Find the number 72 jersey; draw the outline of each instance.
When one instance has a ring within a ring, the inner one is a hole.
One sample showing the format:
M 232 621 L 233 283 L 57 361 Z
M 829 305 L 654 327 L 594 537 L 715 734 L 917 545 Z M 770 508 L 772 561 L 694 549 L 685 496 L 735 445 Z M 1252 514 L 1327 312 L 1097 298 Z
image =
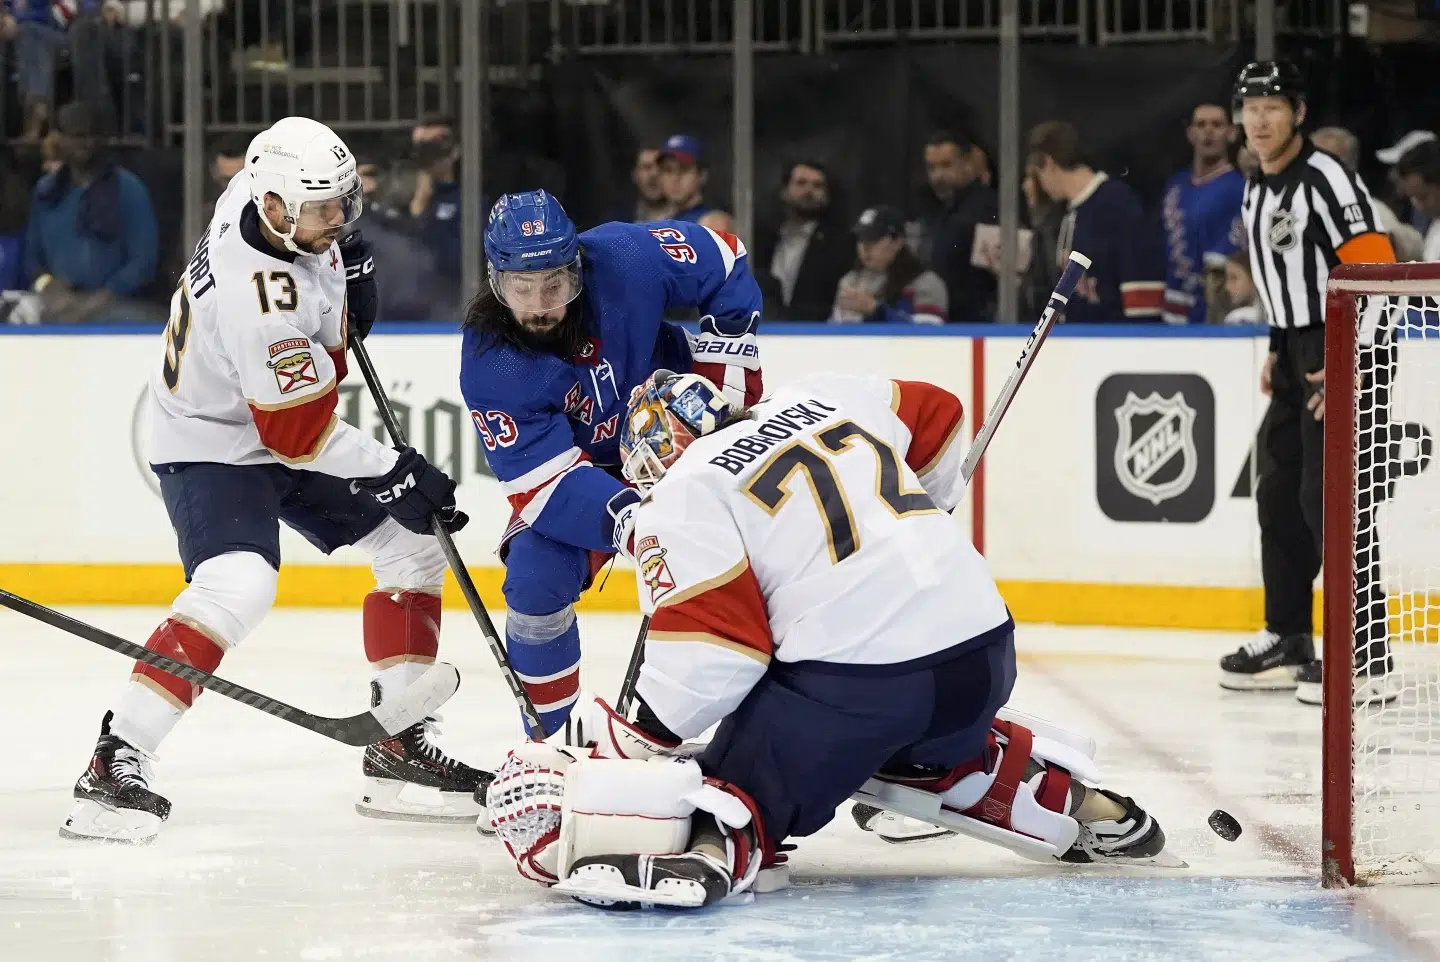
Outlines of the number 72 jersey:
M 785 662 L 824 662 L 847 674 L 880 674 L 934 656 L 939 661 L 1003 635 L 1014 626 L 986 565 L 949 513 L 962 496 L 961 404 L 953 394 L 928 383 L 822 373 L 787 385 L 752 409 L 748 418 L 692 443 L 636 512 L 635 548 L 642 608 L 652 617 L 638 692 L 676 734 L 693 738 L 736 708 L 773 659 Z

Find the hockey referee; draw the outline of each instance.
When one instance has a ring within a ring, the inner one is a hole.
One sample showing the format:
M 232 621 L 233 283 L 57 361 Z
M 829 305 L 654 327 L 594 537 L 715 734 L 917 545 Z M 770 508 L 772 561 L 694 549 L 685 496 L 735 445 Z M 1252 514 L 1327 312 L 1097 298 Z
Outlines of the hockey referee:
M 1253 278 L 1271 325 L 1268 354 L 1261 373 L 1261 390 L 1271 399 L 1260 429 L 1256 497 L 1261 537 L 1261 558 L 1265 600 L 1265 629 L 1258 638 L 1221 659 L 1221 687 L 1237 690 L 1295 690 L 1300 701 L 1318 704 L 1321 675 L 1313 644 L 1312 585 L 1321 568 L 1323 436 L 1325 404 L 1324 310 L 1326 281 L 1331 268 L 1340 263 L 1395 261 L 1393 246 L 1381 227 L 1375 203 L 1362 181 L 1334 156 L 1315 147 L 1300 129 L 1306 114 L 1305 92 L 1298 68 L 1287 62 L 1265 61 L 1248 64 L 1239 74 L 1233 91 L 1232 106 L 1260 165 L 1244 189 L 1242 215 Z M 1371 591 L 1367 580 L 1357 594 Z

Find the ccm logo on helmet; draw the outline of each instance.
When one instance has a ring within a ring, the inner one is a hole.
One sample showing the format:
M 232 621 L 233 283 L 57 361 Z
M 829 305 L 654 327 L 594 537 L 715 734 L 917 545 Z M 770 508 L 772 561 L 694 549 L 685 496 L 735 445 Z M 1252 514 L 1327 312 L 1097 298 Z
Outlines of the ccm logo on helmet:
M 391 503 L 403 497 L 407 488 L 416 488 L 416 482 L 412 472 L 401 481 L 395 484 L 387 491 L 379 491 L 374 494 L 375 499 L 383 504 Z

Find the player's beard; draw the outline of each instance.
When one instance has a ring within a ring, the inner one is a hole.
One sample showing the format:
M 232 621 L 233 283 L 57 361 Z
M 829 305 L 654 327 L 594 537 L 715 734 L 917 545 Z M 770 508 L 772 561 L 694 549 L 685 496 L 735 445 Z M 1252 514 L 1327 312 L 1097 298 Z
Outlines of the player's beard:
M 493 341 L 509 344 L 530 353 L 555 355 L 567 361 L 579 354 L 585 343 L 583 297 L 578 297 L 567 306 L 563 320 L 552 329 L 541 334 L 533 333 L 522 327 L 509 308 L 499 301 L 488 283 L 483 285 L 468 306 L 462 326 L 489 335 Z

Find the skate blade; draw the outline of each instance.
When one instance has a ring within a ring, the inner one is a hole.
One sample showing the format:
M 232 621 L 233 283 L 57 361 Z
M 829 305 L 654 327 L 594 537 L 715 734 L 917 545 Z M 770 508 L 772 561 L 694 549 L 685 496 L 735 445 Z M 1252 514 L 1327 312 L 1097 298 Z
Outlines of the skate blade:
M 873 832 L 884 841 L 893 845 L 902 845 L 956 836 L 958 833 L 921 820 L 887 811 L 872 819 L 868 830 Z
M 397 780 L 366 777 L 366 788 L 355 804 L 356 813 L 365 817 L 387 820 L 440 823 L 475 824 L 478 817 L 484 813 L 484 809 L 474 801 L 472 792 L 442 792 L 436 789 Z
M 1298 666 L 1282 666 L 1253 674 L 1236 673 L 1221 671 L 1220 688 L 1233 691 L 1293 691 L 1299 686 L 1293 675 Z
M 598 908 L 618 908 L 625 909 L 650 907 L 699 908 L 704 906 L 704 890 L 699 886 L 672 886 L 661 889 L 646 889 L 626 884 L 618 878 L 618 870 L 613 873 L 587 873 L 584 867 L 568 878 L 554 885 L 551 890 L 572 897 Z
M 78 799 L 75 806 L 57 832 L 60 837 L 69 840 L 120 845 L 143 846 L 151 844 L 158 836 L 161 818 L 148 812 L 110 808 L 90 799 Z
M 1188 863 L 1169 852 L 1163 851 L 1156 855 L 1142 858 L 1136 858 L 1120 856 L 1098 857 L 1092 862 L 1084 863 L 1060 862 L 1066 867 L 1087 870 L 1099 867 L 1121 867 L 1140 866 L 1170 869 L 1184 869 L 1189 867 Z

